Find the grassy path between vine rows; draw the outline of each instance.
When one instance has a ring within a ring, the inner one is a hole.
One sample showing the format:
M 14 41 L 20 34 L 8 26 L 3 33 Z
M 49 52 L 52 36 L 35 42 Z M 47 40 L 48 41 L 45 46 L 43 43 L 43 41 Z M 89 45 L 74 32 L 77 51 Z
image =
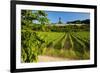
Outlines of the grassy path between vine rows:
M 42 55 L 43 56 L 39 55 L 41 56 L 38 56 L 38 62 L 48 62 L 61 61 L 67 61 L 71 59 L 57 57 L 49 56 Z
M 69 34 L 67 34 L 67 36 L 66 40 L 64 44 L 64 48 L 66 49 L 70 49 L 71 48 L 70 37 L 69 39 Z

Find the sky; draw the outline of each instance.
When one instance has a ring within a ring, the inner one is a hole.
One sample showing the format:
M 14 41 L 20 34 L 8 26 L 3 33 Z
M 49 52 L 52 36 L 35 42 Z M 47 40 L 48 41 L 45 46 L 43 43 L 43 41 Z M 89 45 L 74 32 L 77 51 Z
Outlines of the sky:
M 60 17 L 62 22 L 65 23 L 70 21 L 81 20 L 90 19 L 90 13 L 84 13 L 80 12 L 82 13 L 78 12 L 60 12 L 56 11 L 58 12 L 54 11 L 44 11 L 49 15 L 47 16 L 51 23 L 57 23 L 59 21 L 59 17 Z

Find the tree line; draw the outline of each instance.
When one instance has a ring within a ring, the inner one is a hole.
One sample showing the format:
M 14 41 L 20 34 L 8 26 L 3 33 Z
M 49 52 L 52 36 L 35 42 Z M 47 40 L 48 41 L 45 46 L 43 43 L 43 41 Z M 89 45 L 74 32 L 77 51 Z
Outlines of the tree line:
M 67 24 L 90 24 L 90 19 L 87 19 L 83 20 L 78 20 L 67 22 Z

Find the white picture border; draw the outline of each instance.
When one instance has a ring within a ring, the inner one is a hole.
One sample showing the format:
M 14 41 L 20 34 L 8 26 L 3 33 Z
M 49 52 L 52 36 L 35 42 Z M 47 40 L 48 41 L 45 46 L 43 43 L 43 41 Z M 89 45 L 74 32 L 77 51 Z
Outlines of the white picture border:
M 66 66 L 81 65 L 85 65 L 94 64 L 94 9 L 77 8 L 63 7 L 59 7 L 45 6 L 41 6 L 37 5 L 39 6 L 35 5 L 23 5 L 17 4 L 16 7 L 16 69 L 32 68 L 49 67 L 53 67 L 62 66 Z M 72 60 L 68 61 L 54 62 L 46 62 L 32 63 L 21 63 L 21 11 L 22 9 L 29 10 L 40 10 L 53 11 L 57 11 L 72 12 L 79 12 L 90 13 L 90 60 L 78 60 L 76 61 L 77 60 L 70 61 Z

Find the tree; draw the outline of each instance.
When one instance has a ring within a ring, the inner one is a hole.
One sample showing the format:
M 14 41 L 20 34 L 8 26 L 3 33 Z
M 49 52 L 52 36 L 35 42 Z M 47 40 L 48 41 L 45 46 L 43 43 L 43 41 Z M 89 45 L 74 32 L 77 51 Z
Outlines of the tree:
M 24 62 L 37 62 L 38 60 L 37 61 L 38 57 L 38 54 L 41 54 L 43 49 L 45 45 L 41 45 L 45 42 L 42 38 L 41 40 L 39 36 L 37 36 L 37 33 L 30 30 L 22 30 L 21 33 L 21 61 Z M 33 43 L 34 43 L 34 44 L 33 45 Z M 41 50 L 41 48 L 42 48 L 42 49 Z
M 59 17 L 59 19 L 58 24 L 62 24 L 61 17 Z
M 42 31 L 46 31 L 47 30 L 46 25 L 50 24 L 49 23 L 49 19 L 47 18 L 47 14 L 43 11 L 40 10 L 36 12 L 36 13 L 38 17 L 38 21 L 39 21 L 41 25 L 41 29 Z
M 32 31 L 32 29 L 30 28 L 34 27 L 30 25 L 34 25 L 33 22 L 35 20 L 36 20 L 41 23 L 41 28 L 44 32 L 45 31 L 45 27 L 44 27 L 49 21 L 47 18 L 47 14 L 43 11 L 38 11 L 26 10 L 22 10 L 21 13 L 21 61 L 24 62 L 37 62 L 38 56 L 38 55 L 40 52 L 39 53 L 38 49 L 42 51 L 41 47 L 42 48 L 46 45 L 41 45 L 45 42 L 42 38 L 41 40 L 40 37 L 38 37 L 37 33 Z M 38 44 L 39 47 L 37 47 Z
M 24 29 L 30 27 L 30 25 L 31 25 L 33 20 L 37 20 L 37 14 L 36 16 L 33 12 L 32 14 L 32 10 L 22 10 L 21 13 L 21 23 L 22 29 Z
M 45 29 L 45 25 L 48 24 L 49 24 L 49 19 L 47 17 L 47 13 L 46 15 L 45 11 L 37 10 L 39 11 L 26 10 L 22 10 L 21 13 L 21 21 L 22 29 L 26 27 L 27 28 L 31 26 L 32 25 L 34 25 L 33 22 L 36 21 L 39 23 L 37 24 L 41 24 L 41 31 L 42 29 L 42 28 Z M 44 31 L 44 30 L 43 30 L 43 31 Z

